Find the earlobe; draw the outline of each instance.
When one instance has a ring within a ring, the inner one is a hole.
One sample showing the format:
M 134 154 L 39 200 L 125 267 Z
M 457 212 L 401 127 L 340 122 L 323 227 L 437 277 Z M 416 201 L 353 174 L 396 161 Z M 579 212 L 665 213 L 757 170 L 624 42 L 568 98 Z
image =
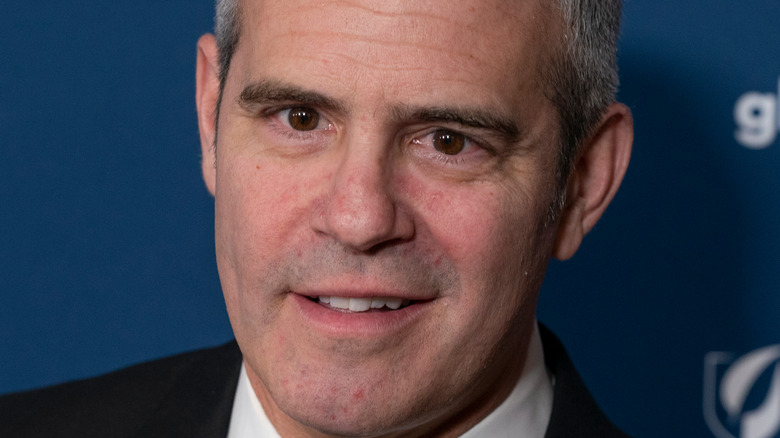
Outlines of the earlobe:
M 624 104 L 614 103 L 607 108 L 596 131 L 583 145 L 581 152 L 572 169 L 569 178 L 566 203 L 563 209 L 558 227 L 553 256 L 561 260 L 568 259 L 575 254 L 585 236 L 595 225 L 615 195 L 622 181 L 628 166 L 633 140 L 633 120 L 629 109 Z
M 213 35 L 208 34 L 203 36 L 198 40 L 197 51 L 196 80 L 196 100 L 202 157 L 201 162 L 203 177 L 209 192 L 214 196 L 216 181 L 215 153 L 216 117 L 219 92 L 218 60 L 216 43 Z

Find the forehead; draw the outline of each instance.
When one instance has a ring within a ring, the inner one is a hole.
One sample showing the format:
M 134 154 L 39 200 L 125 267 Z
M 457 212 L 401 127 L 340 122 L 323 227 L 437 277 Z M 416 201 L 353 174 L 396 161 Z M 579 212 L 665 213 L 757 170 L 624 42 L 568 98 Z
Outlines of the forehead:
M 380 1 L 374 0 L 328 1 L 299 0 L 277 1 L 245 0 L 242 4 L 242 31 L 235 61 L 243 65 L 239 80 L 245 83 L 267 78 L 302 84 L 316 84 L 328 88 L 332 94 L 347 96 L 371 92 L 378 97 L 425 101 L 451 98 L 450 93 L 463 97 L 464 90 L 469 89 L 469 104 L 487 105 L 505 102 L 507 92 L 528 95 L 530 90 L 540 90 L 543 86 L 543 76 L 558 19 L 556 11 L 542 0 L 524 0 L 506 1 L 486 0 Z

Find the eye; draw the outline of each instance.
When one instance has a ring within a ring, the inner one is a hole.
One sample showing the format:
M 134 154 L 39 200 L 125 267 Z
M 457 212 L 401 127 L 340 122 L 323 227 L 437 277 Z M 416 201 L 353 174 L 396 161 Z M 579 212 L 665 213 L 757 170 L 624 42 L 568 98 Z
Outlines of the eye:
M 482 166 L 495 162 L 496 156 L 493 145 L 479 137 L 475 137 L 468 133 L 444 127 L 422 127 L 415 133 L 419 135 L 409 138 L 410 151 L 420 158 L 430 163 L 451 168 L 464 169 L 476 169 Z
M 452 131 L 442 130 L 432 132 L 432 143 L 435 149 L 440 152 L 447 155 L 455 155 L 459 153 L 464 149 L 466 142 L 465 137 L 461 134 Z
M 290 127 L 298 131 L 310 131 L 315 129 L 319 126 L 320 117 L 318 113 L 310 108 L 299 107 L 287 110 L 287 122 L 289 123 Z

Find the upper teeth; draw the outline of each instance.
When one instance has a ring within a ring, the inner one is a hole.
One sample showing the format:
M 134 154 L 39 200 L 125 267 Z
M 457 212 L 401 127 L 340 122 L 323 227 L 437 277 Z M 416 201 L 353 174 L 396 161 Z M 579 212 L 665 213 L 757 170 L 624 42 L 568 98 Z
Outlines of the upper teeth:
M 377 297 L 369 298 L 326 297 L 319 297 L 319 301 L 322 303 L 328 304 L 332 307 L 342 309 L 347 309 L 354 312 L 362 312 L 371 309 L 378 309 L 386 306 L 387 307 L 394 310 L 400 308 L 404 304 L 404 300 L 400 298 L 381 298 Z

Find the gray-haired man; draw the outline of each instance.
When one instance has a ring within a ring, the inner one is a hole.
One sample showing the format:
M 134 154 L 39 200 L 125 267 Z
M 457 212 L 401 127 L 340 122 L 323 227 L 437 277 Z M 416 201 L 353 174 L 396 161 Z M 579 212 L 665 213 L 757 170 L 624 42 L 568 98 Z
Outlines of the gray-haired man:
M 217 264 L 227 307 L 237 344 L 144 365 L 101 378 L 34 394 L 50 410 L 42 416 L 19 395 L 13 401 L 18 412 L 51 424 L 79 421 L 79 436 L 131 434 L 179 436 L 451 436 L 486 437 L 621 436 L 594 404 L 558 342 L 534 319 L 537 297 L 549 258 L 569 259 L 616 193 L 629 161 L 633 125 L 628 108 L 615 102 L 615 51 L 620 11 L 620 1 L 401 1 L 219 0 L 216 36 L 204 35 L 198 43 L 197 100 L 205 183 L 215 199 Z M 62 415 L 52 406 L 81 394 Z

